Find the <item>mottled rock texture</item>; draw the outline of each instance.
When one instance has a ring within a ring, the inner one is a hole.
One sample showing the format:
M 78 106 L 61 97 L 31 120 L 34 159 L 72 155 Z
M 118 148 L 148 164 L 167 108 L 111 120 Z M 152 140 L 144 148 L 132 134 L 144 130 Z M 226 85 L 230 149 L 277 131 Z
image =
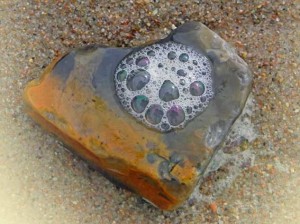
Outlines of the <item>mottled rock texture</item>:
M 150 128 L 125 111 L 116 94 L 114 79 L 116 68 L 123 59 L 134 52 L 139 51 L 143 47 L 129 48 L 114 48 L 98 46 L 93 46 L 74 50 L 50 64 L 40 79 L 32 81 L 25 90 L 25 97 L 30 115 L 43 126 L 58 136 L 67 145 L 98 168 L 106 175 L 137 193 L 160 208 L 168 210 L 176 208 L 188 198 L 215 152 L 236 119 L 240 114 L 250 91 L 252 77 L 247 65 L 224 40 L 201 23 L 191 22 L 183 25 L 172 32 L 166 39 L 158 41 L 157 43 L 173 42 L 188 46 L 209 58 L 212 68 L 213 97 L 204 110 L 182 128 L 163 132 Z

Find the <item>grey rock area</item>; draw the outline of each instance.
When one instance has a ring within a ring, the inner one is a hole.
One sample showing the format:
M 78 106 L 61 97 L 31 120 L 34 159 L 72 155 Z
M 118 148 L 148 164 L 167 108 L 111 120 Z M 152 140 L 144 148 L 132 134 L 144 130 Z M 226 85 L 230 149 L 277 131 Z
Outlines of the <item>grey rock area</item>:
M 164 39 L 160 40 L 156 44 L 172 42 L 176 42 L 191 47 L 197 52 L 199 52 L 208 58 L 212 68 L 211 76 L 213 84 L 213 97 L 207 104 L 203 111 L 190 121 L 182 128 L 162 134 L 165 144 L 180 155 L 186 156 L 194 165 L 198 167 L 201 175 L 205 171 L 206 167 L 220 145 L 227 135 L 231 127 L 242 111 L 248 96 L 251 90 L 252 78 L 251 72 L 247 65 L 226 42 L 215 33 L 204 25 L 198 22 L 188 22 L 179 27 Z M 107 101 L 122 117 L 126 110 L 121 105 L 120 101 L 115 97 L 114 78 L 113 78 L 117 65 L 120 61 L 128 58 L 134 52 L 138 52 L 142 47 L 137 47 L 132 49 L 128 48 L 124 49 L 95 46 L 73 51 L 84 59 L 80 64 L 86 67 L 90 67 L 87 71 L 92 71 L 92 83 L 95 89 L 95 94 Z M 131 121 L 142 128 L 147 128 L 146 125 L 132 117 Z M 157 120 L 158 114 L 152 113 L 151 120 Z M 85 64 L 84 58 L 94 62 Z M 65 60 L 72 56 L 75 53 L 70 53 Z M 125 78 L 123 81 L 125 86 L 128 81 Z M 160 92 L 152 90 L 158 96 Z M 132 98 L 134 98 L 135 91 L 129 91 L 133 93 Z M 166 118 L 169 114 L 164 111 Z M 147 76 L 150 80 L 151 72 Z M 133 77 L 128 76 L 129 81 Z M 165 105 L 159 105 L 163 108 Z M 161 116 L 157 122 L 160 122 Z
M 211 148 L 215 148 L 223 139 L 234 121 L 241 112 L 245 104 L 245 102 L 251 89 L 252 77 L 251 73 L 246 63 L 236 54 L 235 50 L 231 47 L 215 33 L 202 24 L 197 22 L 188 22 L 174 30 L 168 37 L 158 42 L 154 46 L 158 46 L 162 43 L 166 46 L 170 43 L 176 42 L 187 46 L 209 58 L 213 71 L 207 75 L 211 76 L 213 84 L 212 92 L 213 98 L 211 103 L 208 96 L 198 97 L 201 104 L 200 98 L 206 100 L 206 104 L 200 106 L 204 112 L 196 119 L 191 121 L 189 125 L 184 130 L 183 135 L 192 135 L 193 131 L 199 128 L 206 132 L 205 142 L 205 146 Z M 119 100 L 122 100 L 128 97 L 133 98 L 135 92 L 127 94 L 121 91 L 121 86 L 118 95 L 125 95 Z M 188 107 L 192 107 L 199 104 L 188 105 L 184 102 L 179 101 L 178 105 L 185 109 Z M 147 73 L 147 81 L 138 89 L 146 88 L 149 81 L 149 73 Z M 123 61 L 126 65 L 126 60 L 130 59 L 130 63 L 134 63 L 130 53 Z M 158 95 L 157 90 L 150 87 L 151 95 Z M 160 77 L 156 78 L 155 74 L 152 74 L 152 78 L 156 84 Z M 147 123 L 145 119 L 140 119 L 140 113 L 134 115 L 144 123 Z M 150 45 L 148 50 L 142 50 L 145 52 L 155 51 L 153 46 L 153 50 Z M 126 87 L 126 85 L 121 82 L 116 78 L 118 85 Z M 137 48 L 132 50 L 136 55 L 141 49 Z M 149 60 L 146 54 L 138 57 L 144 57 Z M 100 70 L 105 71 L 105 64 Z M 154 57 L 159 58 L 158 51 Z M 159 130 L 159 127 L 156 123 L 155 127 Z M 178 95 L 170 100 L 177 99 Z M 168 123 L 167 118 L 166 121 L 161 123 Z M 179 135 L 178 140 L 182 141 Z M 118 74 L 124 71 L 122 69 Z M 186 113 L 186 121 L 188 119 Z M 129 80 L 131 81 L 132 77 Z
M 63 82 L 55 88 L 62 91 L 68 87 L 76 89 L 72 95 L 75 100 L 78 93 L 77 88 L 82 90 L 81 94 L 89 92 L 84 98 L 96 97 L 109 106 L 109 110 L 119 118 L 123 117 L 130 126 L 144 134 L 147 140 L 147 135 L 158 134 L 160 140 L 170 155 L 170 162 L 168 159 L 158 168 L 160 176 L 159 182 L 171 187 L 166 190 L 173 194 L 177 191 L 177 196 L 182 201 L 186 198 L 196 185 L 199 179 L 204 177 L 208 164 L 222 164 L 219 148 L 234 122 L 242 112 L 251 88 L 252 75 L 247 65 L 226 42 L 215 33 L 199 22 L 188 22 L 179 27 L 164 39 L 147 46 L 131 48 L 111 48 L 98 45 L 75 49 L 58 61 L 53 70 L 53 78 L 57 78 Z M 175 164 L 191 163 L 193 174 L 188 181 L 172 174 L 172 157 L 177 156 Z M 145 154 L 155 153 L 158 157 L 165 158 L 167 154 L 160 148 L 152 150 L 146 146 L 132 152 L 138 155 L 142 149 Z M 88 127 L 81 129 L 80 134 L 85 135 L 89 130 L 87 121 L 81 120 L 80 112 L 77 119 L 74 123 L 75 127 Z M 184 68 L 190 77 L 186 81 L 188 93 L 184 93 L 184 88 L 179 86 L 183 76 L 177 72 Z M 75 102 L 74 111 L 84 111 L 88 108 L 84 102 Z M 162 95 L 170 92 L 161 90 L 170 88 L 177 89 L 178 93 L 170 93 L 177 97 L 171 97 L 167 100 Z M 151 66 L 160 69 L 160 63 L 169 70 L 160 73 L 147 68 Z M 130 116 L 130 111 L 135 111 L 140 116 L 145 109 L 145 120 Z M 68 120 L 71 116 L 62 112 L 55 116 L 65 119 L 72 123 L 74 119 Z M 149 120 L 158 130 L 151 129 L 146 125 Z M 197 111 L 200 107 L 200 113 L 189 114 L 187 108 Z M 69 97 L 62 97 L 59 102 L 63 105 Z M 107 152 L 97 145 L 98 154 Z M 182 94 L 189 97 L 193 104 L 183 98 Z M 146 98 L 145 105 L 138 105 Z M 100 117 L 104 111 L 96 111 Z M 154 52 L 154 56 L 148 56 L 149 52 Z M 128 104 L 123 103 L 122 98 L 126 100 Z M 171 126 L 180 128 L 171 130 Z M 195 65 L 192 69 L 188 69 L 191 65 Z M 106 132 L 102 129 L 96 132 Z M 204 91 L 200 89 L 202 83 Z M 126 129 L 119 132 L 126 133 Z M 124 151 L 123 158 L 127 158 Z M 130 68 L 122 70 L 126 66 Z M 160 98 L 160 101 L 152 101 Z M 172 71 L 173 66 L 177 69 Z M 200 85 L 195 85 L 198 81 Z M 92 124 L 89 129 L 93 129 Z M 138 171 L 141 166 L 137 166 Z
M 245 106 L 241 114 L 234 123 L 225 139 L 216 152 L 206 168 L 195 190 L 190 197 L 189 201 L 201 203 L 201 202 L 212 203 L 230 187 L 236 179 L 241 174 L 244 169 L 251 167 L 255 164 L 255 153 L 253 149 L 237 150 L 236 149 L 242 142 L 246 141 L 252 143 L 258 136 L 258 132 L 254 126 L 250 119 L 253 113 L 255 101 L 252 95 L 250 94 L 245 104 Z M 226 170 L 220 177 L 219 176 L 213 186 L 212 194 L 206 196 L 200 192 L 201 186 L 205 181 L 206 178 L 210 178 L 212 174 L 220 170 Z
M 205 110 L 182 130 L 172 133 L 167 134 L 166 139 L 170 138 L 172 147 L 180 149 L 180 146 L 184 148 L 185 140 L 194 135 L 197 130 L 204 133 L 202 141 L 198 142 L 198 148 L 205 147 L 216 150 L 225 138 L 234 122 L 241 113 L 251 90 L 252 77 L 250 69 L 244 61 L 236 54 L 235 50 L 215 33 L 202 24 L 195 22 L 191 22 L 183 25 L 174 31 L 169 37 L 169 39 L 192 47 L 198 51 L 206 55 L 211 61 L 213 69 L 213 86 L 215 94 L 213 99 Z M 203 169 L 208 162 L 204 159 L 200 162 L 205 161 Z
M 215 33 L 202 24 L 194 22 L 192 22 L 178 28 L 178 30 L 174 32 L 173 40 L 189 45 L 205 53 L 212 61 L 214 72 L 213 82 L 214 82 L 215 95 L 214 99 L 205 112 L 201 116 L 202 120 L 201 121 L 202 125 L 210 123 L 206 137 L 206 145 L 209 147 L 216 147 L 222 140 L 228 131 L 234 121 L 241 112 L 251 89 L 252 75 L 246 63 L 236 54 L 235 50 L 231 47 Z

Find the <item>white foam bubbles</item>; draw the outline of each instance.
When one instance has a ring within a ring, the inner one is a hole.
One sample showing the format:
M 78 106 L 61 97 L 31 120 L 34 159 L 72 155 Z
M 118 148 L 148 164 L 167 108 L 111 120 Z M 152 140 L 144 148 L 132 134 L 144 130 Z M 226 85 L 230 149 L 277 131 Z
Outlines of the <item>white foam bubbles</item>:
M 202 54 L 185 45 L 170 41 L 170 42 L 154 44 L 141 49 L 126 56 L 119 64 L 115 72 L 115 81 L 116 91 L 122 105 L 129 113 L 149 127 L 154 128 L 162 132 L 169 131 L 174 128 L 183 128 L 189 120 L 200 114 L 208 105 L 214 94 L 212 84 L 212 67 L 208 58 Z M 142 111 L 133 109 L 132 105 L 145 109 Z M 148 101 L 146 107 L 145 104 L 139 107 L 138 103 Z M 144 101 L 135 102 L 135 99 L 144 99 Z

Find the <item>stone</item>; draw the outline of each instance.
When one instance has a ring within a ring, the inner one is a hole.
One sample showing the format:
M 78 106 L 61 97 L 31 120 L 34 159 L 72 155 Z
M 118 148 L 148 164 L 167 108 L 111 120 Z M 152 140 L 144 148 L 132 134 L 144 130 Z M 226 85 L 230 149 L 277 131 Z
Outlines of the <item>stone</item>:
M 215 153 L 227 134 L 230 128 L 241 112 L 251 89 L 252 75 L 247 65 L 226 42 L 203 24 L 196 22 L 189 22 L 172 31 L 169 36 L 150 45 L 132 48 L 121 48 L 90 46 L 74 50 L 51 63 L 40 78 L 29 83 L 25 90 L 24 95 L 28 113 L 41 125 L 59 137 L 66 145 L 92 164 L 113 181 L 127 187 L 160 209 L 169 210 L 177 208 L 189 197 Z M 168 79 L 178 91 L 170 91 L 166 101 L 160 98 L 160 89 Z M 181 69 L 187 73 L 183 76 L 176 73 Z

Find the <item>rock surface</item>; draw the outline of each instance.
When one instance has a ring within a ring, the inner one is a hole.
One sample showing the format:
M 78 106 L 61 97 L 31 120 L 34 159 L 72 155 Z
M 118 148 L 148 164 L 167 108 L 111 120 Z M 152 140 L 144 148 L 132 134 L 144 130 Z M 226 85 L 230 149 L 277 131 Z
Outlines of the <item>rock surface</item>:
M 93 46 L 75 50 L 50 64 L 40 80 L 35 80 L 29 84 L 25 91 L 25 98 L 28 105 L 29 112 L 38 122 L 61 138 L 65 143 L 111 178 L 136 192 L 149 201 L 162 209 L 174 209 L 189 197 L 210 160 L 232 125 L 241 112 L 250 91 L 252 77 L 247 65 L 224 40 L 201 23 L 191 22 L 183 25 L 176 29 L 165 39 L 156 43 L 176 43 L 187 46 L 209 58 L 212 68 L 211 76 L 214 95 L 204 108 L 180 128 L 172 130 L 166 122 L 161 124 L 162 131 L 145 124 L 124 110 L 120 101 L 120 95 L 116 93 L 114 78 L 115 73 L 118 80 L 126 80 L 127 73 L 116 71 L 122 60 L 135 52 L 140 51 L 144 48 L 112 48 Z M 138 73 L 142 78 L 136 76 L 127 81 L 127 86 L 133 90 L 139 90 L 146 86 L 151 76 Z M 180 108 L 174 104 L 166 115 L 173 127 L 182 122 L 183 115 Z M 131 105 L 138 111 L 144 111 L 148 104 L 146 99 L 141 97 Z M 148 117 L 155 123 L 159 123 L 159 107 L 164 105 L 152 105 L 154 110 L 149 112 Z M 194 95 L 201 95 L 202 87 L 195 83 L 192 87 Z M 136 65 L 141 67 L 149 65 L 149 61 L 144 58 L 139 58 Z M 181 54 L 179 59 L 183 62 L 189 60 L 187 56 Z M 169 57 L 174 58 L 175 54 L 170 53 Z M 177 97 L 171 96 L 171 103 Z M 174 114 L 182 114 L 174 118 Z

